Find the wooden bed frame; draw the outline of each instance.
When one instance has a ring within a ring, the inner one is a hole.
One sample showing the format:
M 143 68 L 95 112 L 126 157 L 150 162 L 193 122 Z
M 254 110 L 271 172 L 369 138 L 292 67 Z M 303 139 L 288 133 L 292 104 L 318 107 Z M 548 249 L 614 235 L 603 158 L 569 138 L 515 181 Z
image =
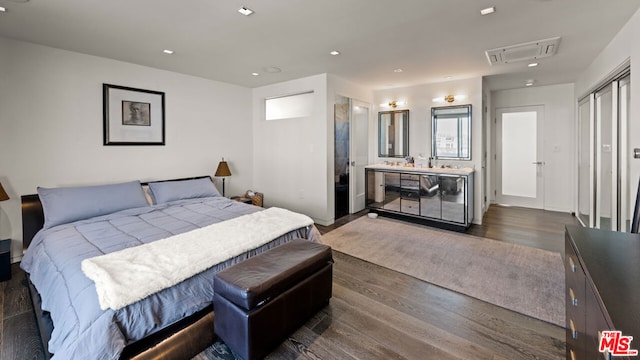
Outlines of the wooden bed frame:
M 190 359 L 214 343 L 216 338 L 213 328 L 214 311 L 211 305 L 147 337 L 125 347 L 120 358 L 140 360 L 145 359 Z M 44 226 L 44 215 L 41 202 L 37 194 L 21 196 L 22 205 L 23 243 L 23 250 L 27 248 L 35 235 Z M 29 289 L 45 354 L 47 360 L 53 355 L 48 352 L 48 344 L 53 328 L 53 324 L 48 312 L 42 310 L 41 303 L 41 297 L 29 279 L 27 274 Z M 167 180 L 172 181 L 206 178 L 211 178 L 208 176 L 181 179 Z

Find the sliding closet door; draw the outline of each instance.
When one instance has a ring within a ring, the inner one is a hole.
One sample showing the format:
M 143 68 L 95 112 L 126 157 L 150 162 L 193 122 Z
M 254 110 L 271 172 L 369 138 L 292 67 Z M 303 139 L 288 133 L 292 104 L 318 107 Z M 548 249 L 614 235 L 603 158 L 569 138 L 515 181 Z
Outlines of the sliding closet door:
M 578 133 L 578 209 L 577 214 L 579 219 L 585 227 L 594 227 L 594 222 L 593 211 L 595 198 L 594 163 L 593 149 L 594 147 L 594 120 L 593 111 L 595 100 L 593 94 L 579 102 Z
M 630 154 L 628 129 L 630 97 L 630 78 L 628 69 L 604 83 L 594 92 L 584 97 L 578 104 L 578 188 L 577 217 L 583 225 L 613 231 L 629 231 L 633 212 L 633 205 L 635 201 L 637 180 L 629 181 L 629 159 Z
M 634 209 L 636 193 L 636 182 L 630 181 L 629 160 L 630 149 L 628 145 L 629 141 L 628 127 L 629 123 L 630 99 L 630 76 L 628 75 L 618 81 L 618 112 L 619 124 L 618 128 L 619 148 L 618 155 L 619 153 L 619 194 L 620 214 L 618 224 L 619 230 L 625 232 L 629 232 Z
M 613 112 L 617 107 L 613 106 L 613 86 L 609 85 L 595 94 L 596 105 L 595 108 L 597 137 L 596 138 L 596 172 L 597 176 L 596 183 L 596 223 L 594 227 L 609 230 L 615 230 L 617 221 L 617 210 L 614 202 L 612 206 L 612 203 L 617 193 L 617 183 L 612 181 L 612 177 L 617 174 L 617 127 L 614 129 Z M 616 135 L 615 140 L 612 134 Z

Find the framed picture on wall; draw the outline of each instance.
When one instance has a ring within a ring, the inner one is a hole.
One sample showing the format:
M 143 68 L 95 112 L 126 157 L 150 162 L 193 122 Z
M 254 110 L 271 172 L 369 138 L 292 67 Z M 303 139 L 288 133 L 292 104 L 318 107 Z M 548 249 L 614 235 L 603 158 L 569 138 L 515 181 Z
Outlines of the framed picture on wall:
M 165 96 L 164 92 L 140 89 L 108 84 L 103 84 L 103 119 L 104 145 L 165 145 Z

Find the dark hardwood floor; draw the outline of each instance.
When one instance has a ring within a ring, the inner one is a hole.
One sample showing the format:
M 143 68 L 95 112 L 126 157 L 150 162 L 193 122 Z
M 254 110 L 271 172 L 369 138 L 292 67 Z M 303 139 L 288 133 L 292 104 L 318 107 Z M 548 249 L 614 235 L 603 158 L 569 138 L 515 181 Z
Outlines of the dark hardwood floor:
M 333 298 L 329 306 L 323 309 L 278 347 L 269 357 L 275 359 L 472 359 L 563 359 L 565 355 L 565 329 L 436 286 L 335 251 Z M 490 206 L 481 226 L 473 225 L 468 232 L 475 235 L 555 251 L 562 252 L 564 224 L 578 223 L 570 214 L 499 206 Z M 0 316 L 0 358 L 5 360 L 18 359 L 42 359 L 42 350 L 24 278 L 24 273 L 14 263 L 12 280 L 0 284 L 0 304 L 3 310 Z M 367 213 L 363 212 L 339 219 L 332 227 L 317 226 L 323 234 Z

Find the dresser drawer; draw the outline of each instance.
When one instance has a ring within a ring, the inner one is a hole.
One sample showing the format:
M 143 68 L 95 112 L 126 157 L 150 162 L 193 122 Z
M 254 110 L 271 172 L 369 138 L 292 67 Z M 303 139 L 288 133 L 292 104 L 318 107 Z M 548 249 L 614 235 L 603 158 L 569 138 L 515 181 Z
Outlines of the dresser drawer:
M 414 182 L 419 182 L 420 175 L 412 174 L 403 174 L 405 173 L 401 174 L 401 181 L 404 182 L 411 182 L 416 183 Z
M 404 213 L 415 215 L 420 215 L 420 205 L 419 201 L 405 199 L 403 198 L 401 202 L 401 211 Z
M 586 339 L 585 331 L 586 327 L 585 308 L 586 304 L 585 297 L 586 276 L 579 262 L 576 254 L 568 239 L 565 240 L 565 251 L 564 264 L 565 268 L 566 330 L 566 345 L 567 343 L 566 355 L 567 359 L 585 359 L 585 347 Z
M 420 199 L 419 193 L 416 189 L 416 191 L 412 190 L 408 190 L 402 189 L 401 192 L 401 198 L 404 199 L 409 199 L 417 201 Z

